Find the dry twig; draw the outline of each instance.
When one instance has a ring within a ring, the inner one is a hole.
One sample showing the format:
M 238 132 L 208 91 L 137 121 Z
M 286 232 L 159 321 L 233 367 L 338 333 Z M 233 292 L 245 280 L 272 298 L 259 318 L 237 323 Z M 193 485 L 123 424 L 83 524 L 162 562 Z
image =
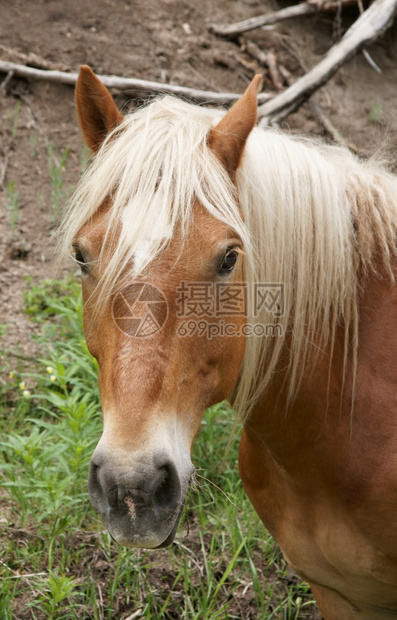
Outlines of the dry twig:
M 246 47 L 245 48 L 249 55 L 257 60 L 260 64 L 264 66 L 268 66 L 268 58 L 267 53 L 260 49 L 258 45 L 252 41 L 247 40 L 245 41 L 241 41 L 242 45 Z
M 14 73 L 12 70 L 7 73 L 6 77 L 0 85 L 0 93 L 4 91 L 5 95 L 7 92 L 7 88 L 14 74 Z
M 242 46 L 250 56 L 254 58 L 262 65 L 268 67 L 271 79 L 276 91 L 280 91 L 283 89 L 282 76 L 278 68 L 276 56 L 273 50 L 266 52 L 262 51 L 253 41 L 241 41 Z
M 22 64 L 44 69 L 67 70 L 66 66 L 53 63 L 32 52 L 28 54 L 21 53 L 17 50 L 8 47 L 0 43 L 0 51 L 4 53 L 10 62 L 16 61 Z
M 277 91 L 283 90 L 283 85 L 281 79 L 280 73 L 277 64 L 276 54 L 272 50 L 267 53 L 267 59 L 269 70 L 270 75 L 274 86 Z
M 5 179 L 7 171 L 9 158 L 8 157 L 8 152 L 5 152 L 3 162 L 1 163 L 0 180 L 0 189 L 4 188 Z
M 352 142 L 343 138 L 331 121 L 325 114 L 322 109 L 320 105 L 315 100 L 311 99 L 309 100 L 308 105 L 312 111 L 318 118 L 322 125 L 324 130 L 333 140 L 338 145 L 346 147 L 358 155 L 366 155 L 368 154 L 365 150 L 358 147 Z
M 371 42 L 381 35 L 391 24 L 397 9 L 397 0 L 374 0 L 373 4 L 365 11 L 347 31 L 341 40 L 331 48 L 323 59 L 307 73 L 286 90 L 275 97 L 271 101 L 259 106 L 258 114 L 261 119 L 261 126 L 280 122 L 290 113 L 294 111 L 305 101 L 309 98 L 312 93 L 327 82 L 346 61 L 350 58 L 365 44 Z
M 99 78 L 107 88 L 112 88 L 122 91 L 128 91 L 133 94 L 152 93 L 167 93 L 185 96 L 194 100 L 209 103 L 214 103 L 227 105 L 236 101 L 242 95 L 234 93 L 220 93 L 211 91 L 207 91 L 175 85 L 143 80 L 135 78 L 125 78 L 116 76 L 98 75 Z M 12 70 L 16 77 L 39 80 L 41 80 L 75 86 L 79 74 L 74 72 L 69 73 L 61 71 L 36 69 L 13 63 L 0 61 L 0 72 L 7 73 Z M 258 97 L 259 104 L 269 100 L 270 95 L 261 92 Z
M 228 37 L 232 37 L 257 28 L 274 24 L 289 19 L 313 14 L 322 11 L 334 11 L 340 9 L 341 4 L 346 5 L 356 4 L 356 0 L 339 0 L 328 2 L 306 2 L 279 10 L 268 14 L 262 15 L 229 25 L 221 25 L 211 24 L 208 28 L 211 32 L 220 36 Z

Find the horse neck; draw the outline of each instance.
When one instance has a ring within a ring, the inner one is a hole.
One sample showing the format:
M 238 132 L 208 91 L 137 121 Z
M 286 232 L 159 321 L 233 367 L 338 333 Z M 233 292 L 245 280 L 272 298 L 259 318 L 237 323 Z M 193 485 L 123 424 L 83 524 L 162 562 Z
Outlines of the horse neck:
M 316 478 L 323 481 L 336 472 L 343 472 L 350 468 L 355 470 L 366 469 L 373 458 L 378 458 L 375 437 L 384 436 L 397 440 L 397 419 L 395 415 L 395 352 L 397 348 L 397 290 L 389 275 L 385 274 L 366 278 L 358 303 L 359 318 L 359 343 L 356 373 L 354 369 L 353 357 L 349 354 L 346 365 L 344 359 L 345 326 L 341 325 L 337 328 L 334 340 L 320 350 L 316 344 L 312 345 L 297 393 L 292 403 L 288 403 L 288 342 L 284 348 L 277 371 L 263 398 L 258 401 L 245 425 L 245 433 L 258 450 L 269 453 L 279 464 L 297 480 L 300 476 L 314 486 Z

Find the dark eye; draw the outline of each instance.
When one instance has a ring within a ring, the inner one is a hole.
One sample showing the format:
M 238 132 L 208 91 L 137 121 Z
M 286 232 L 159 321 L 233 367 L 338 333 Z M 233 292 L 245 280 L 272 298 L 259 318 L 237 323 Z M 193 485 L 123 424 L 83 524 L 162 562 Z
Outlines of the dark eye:
M 84 257 L 79 247 L 77 246 L 73 246 L 74 254 L 73 259 L 79 264 L 82 274 L 87 274 L 88 272 L 88 266 Z
M 233 269 L 236 263 L 238 256 L 238 252 L 235 250 L 231 249 L 226 251 L 226 253 L 218 270 L 220 274 L 224 273 L 231 272 Z

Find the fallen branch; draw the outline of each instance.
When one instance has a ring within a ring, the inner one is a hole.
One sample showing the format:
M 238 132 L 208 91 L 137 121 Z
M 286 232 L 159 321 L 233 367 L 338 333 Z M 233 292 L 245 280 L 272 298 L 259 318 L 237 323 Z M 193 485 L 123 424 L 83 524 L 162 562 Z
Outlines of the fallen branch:
M 358 155 L 367 156 L 368 152 L 363 149 L 358 147 L 352 142 L 344 138 L 335 127 L 330 120 L 324 113 L 320 105 L 313 99 L 309 99 L 308 106 L 317 117 L 322 125 L 325 132 L 328 133 L 335 143 L 341 146 L 346 147 L 351 151 Z
M 67 66 L 52 63 L 32 52 L 25 54 L 1 44 L 0 45 L 0 51 L 4 53 L 10 62 L 16 61 L 21 64 L 28 65 L 35 68 L 45 69 L 62 70 L 67 70 Z
M 240 41 L 245 48 L 249 55 L 256 59 L 260 64 L 264 66 L 268 66 L 268 58 L 267 53 L 260 49 L 258 45 L 252 41 L 246 40 L 248 41 Z
M 245 50 L 251 57 L 256 59 L 260 64 L 267 67 L 274 87 L 277 92 L 279 92 L 283 89 L 282 76 L 278 67 L 276 56 L 273 50 L 270 50 L 266 53 L 262 50 L 253 42 L 248 40 L 246 41 L 240 39 L 240 44 L 243 50 Z
M 280 75 L 277 65 L 277 61 L 275 53 L 271 49 L 267 55 L 267 59 L 269 71 L 271 79 L 276 91 L 283 91 L 283 86 Z
M 0 189 L 4 189 L 4 185 L 8 164 L 9 159 L 8 157 L 8 153 L 7 151 L 4 155 L 4 159 L 1 165 L 0 178 Z
M 150 93 L 167 93 L 181 95 L 197 101 L 209 103 L 214 103 L 226 105 L 234 103 L 241 95 L 234 93 L 220 93 L 211 91 L 207 91 L 175 85 L 167 84 L 133 78 L 124 78 L 116 76 L 98 75 L 99 78 L 107 88 L 112 88 L 121 91 L 129 91 L 135 94 Z M 75 86 L 79 73 L 50 70 L 49 71 L 28 67 L 21 65 L 0 60 L 0 72 L 8 73 L 13 70 L 15 77 L 46 81 Z M 269 100 L 271 96 L 262 92 L 258 97 L 259 104 Z
M 313 92 L 326 83 L 347 60 L 353 56 L 355 52 L 365 44 L 373 41 L 389 27 L 397 10 L 397 0 L 374 0 L 373 4 L 365 11 L 347 31 L 340 41 L 331 48 L 326 55 L 318 64 L 286 90 L 258 108 L 258 115 L 261 119 L 260 125 L 264 126 L 282 121 L 286 116 L 297 109 Z
M 229 25 L 220 25 L 212 24 L 208 27 L 209 31 L 217 35 L 227 37 L 232 37 L 257 28 L 270 25 L 293 18 L 309 15 L 322 11 L 335 11 L 340 9 L 341 5 L 346 5 L 357 4 L 356 0 L 340 0 L 322 3 L 307 2 L 282 9 L 277 11 L 262 15 Z
M 6 77 L 0 85 L 0 93 L 4 91 L 5 93 L 7 92 L 7 88 L 14 74 L 14 72 L 13 71 L 9 71 L 6 76 Z
M 327 116 L 326 116 L 318 103 L 312 99 L 308 103 L 308 105 L 312 111 L 319 119 L 324 129 L 332 138 L 335 143 L 341 146 L 346 146 L 346 142 L 338 131 L 331 122 Z

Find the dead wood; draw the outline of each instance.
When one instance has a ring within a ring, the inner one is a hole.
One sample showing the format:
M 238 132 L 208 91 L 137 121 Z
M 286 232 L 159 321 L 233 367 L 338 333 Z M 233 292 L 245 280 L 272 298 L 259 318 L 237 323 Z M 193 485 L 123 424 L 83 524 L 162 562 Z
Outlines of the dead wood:
M 229 25 L 220 25 L 212 24 L 208 27 L 209 31 L 217 35 L 225 37 L 232 37 L 263 26 L 267 26 L 296 17 L 300 17 L 313 14 L 322 11 L 334 11 L 339 10 L 341 6 L 357 4 L 357 0 L 341 0 L 326 2 L 321 2 L 321 0 L 317 2 L 310 1 L 292 6 L 273 12 L 262 15 Z
M 329 80 L 343 64 L 355 54 L 362 46 L 375 40 L 390 26 L 397 10 L 397 0 L 375 0 L 372 4 L 353 24 L 338 43 L 332 46 L 324 58 L 312 69 L 283 92 L 277 95 L 272 99 L 258 108 L 258 115 L 261 119 L 260 124 L 264 126 L 280 122 L 289 114 L 297 109 L 315 91 Z
M 277 60 L 274 51 L 270 50 L 267 55 L 268 66 L 271 79 L 276 90 L 277 91 L 283 91 L 283 86 L 279 70 L 277 64 Z
M 0 44 L 0 51 L 4 54 L 6 59 L 11 62 L 18 62 L 24 65 L 28 65 L 35 68 L 48 69 L 59 70 L 63 70 L 67 71 L 68 67 L 58 64 L 53 63 L 32 52 L 28 54 L 21 53 L 19 51 Z
M 242 46 L 252 58 L 254 58 L 263 66 L 268 66 L 268 58 L 267 53 L 260 49 L 258 45 L 252 41 L 248 40 L 242 40 L 241 42 Z
M 343 137 L 325 114 L 322 109 L 319 103 L 313 99 L 310 99 L 307 105 L 309 106 L 312 111 L 317 117 L 322 125 L 324 130 L 332 139 L 338 145 L 346 147 L 358 155 L 368 155 L 368 153 L 362 149 L 358 147 L 351 141 L 347 140 Z
M 239 64 L 234 54 L 230 52 L 229 53 L 225 53 L 215 50 L 212 57 L 215 64 L 229 69 L 235 72 L 239 69 Z
M 236 101 L 242 94 L 233 93 L 220 93 L 211 91 L 207 91 L 175 85 L 143 80 L 135 78 L 126 78 L 115 76 L 100 75 L 98 76 L 107 88 L 115 89 L 121 91 L 127 91 L 132 94 L 165 93 L 180 95 L 200 102 L 213 103 L 224 105 L 229 105 Z M 14 70 L 14 76 L 22 78 L 47 81 L 74 86 L 78 77 L 78 73 L 74 72 L 65 72 L 61 71 L 36 69 L 22 65 L 8 62 L 0 60 L 0 72 L 8 73 Z M 270 95 L 263 93 L 258 95 L 259 104 L 269 100 Z
M 1 162 L 0 179 L 0 189 L 3 189 L 7 170 L 8 166 L 9 157 L 8 156 L 8 152 L 5 152 L 3 162 Z
M 14 74 L 14 72 L 13 71 L 9 71 L 6 76 L 6 77 L 0 85 L 0 92 L 1 94 L 4 90 L 5 95 L 7 93 L 7 89 L 11 81 Z

